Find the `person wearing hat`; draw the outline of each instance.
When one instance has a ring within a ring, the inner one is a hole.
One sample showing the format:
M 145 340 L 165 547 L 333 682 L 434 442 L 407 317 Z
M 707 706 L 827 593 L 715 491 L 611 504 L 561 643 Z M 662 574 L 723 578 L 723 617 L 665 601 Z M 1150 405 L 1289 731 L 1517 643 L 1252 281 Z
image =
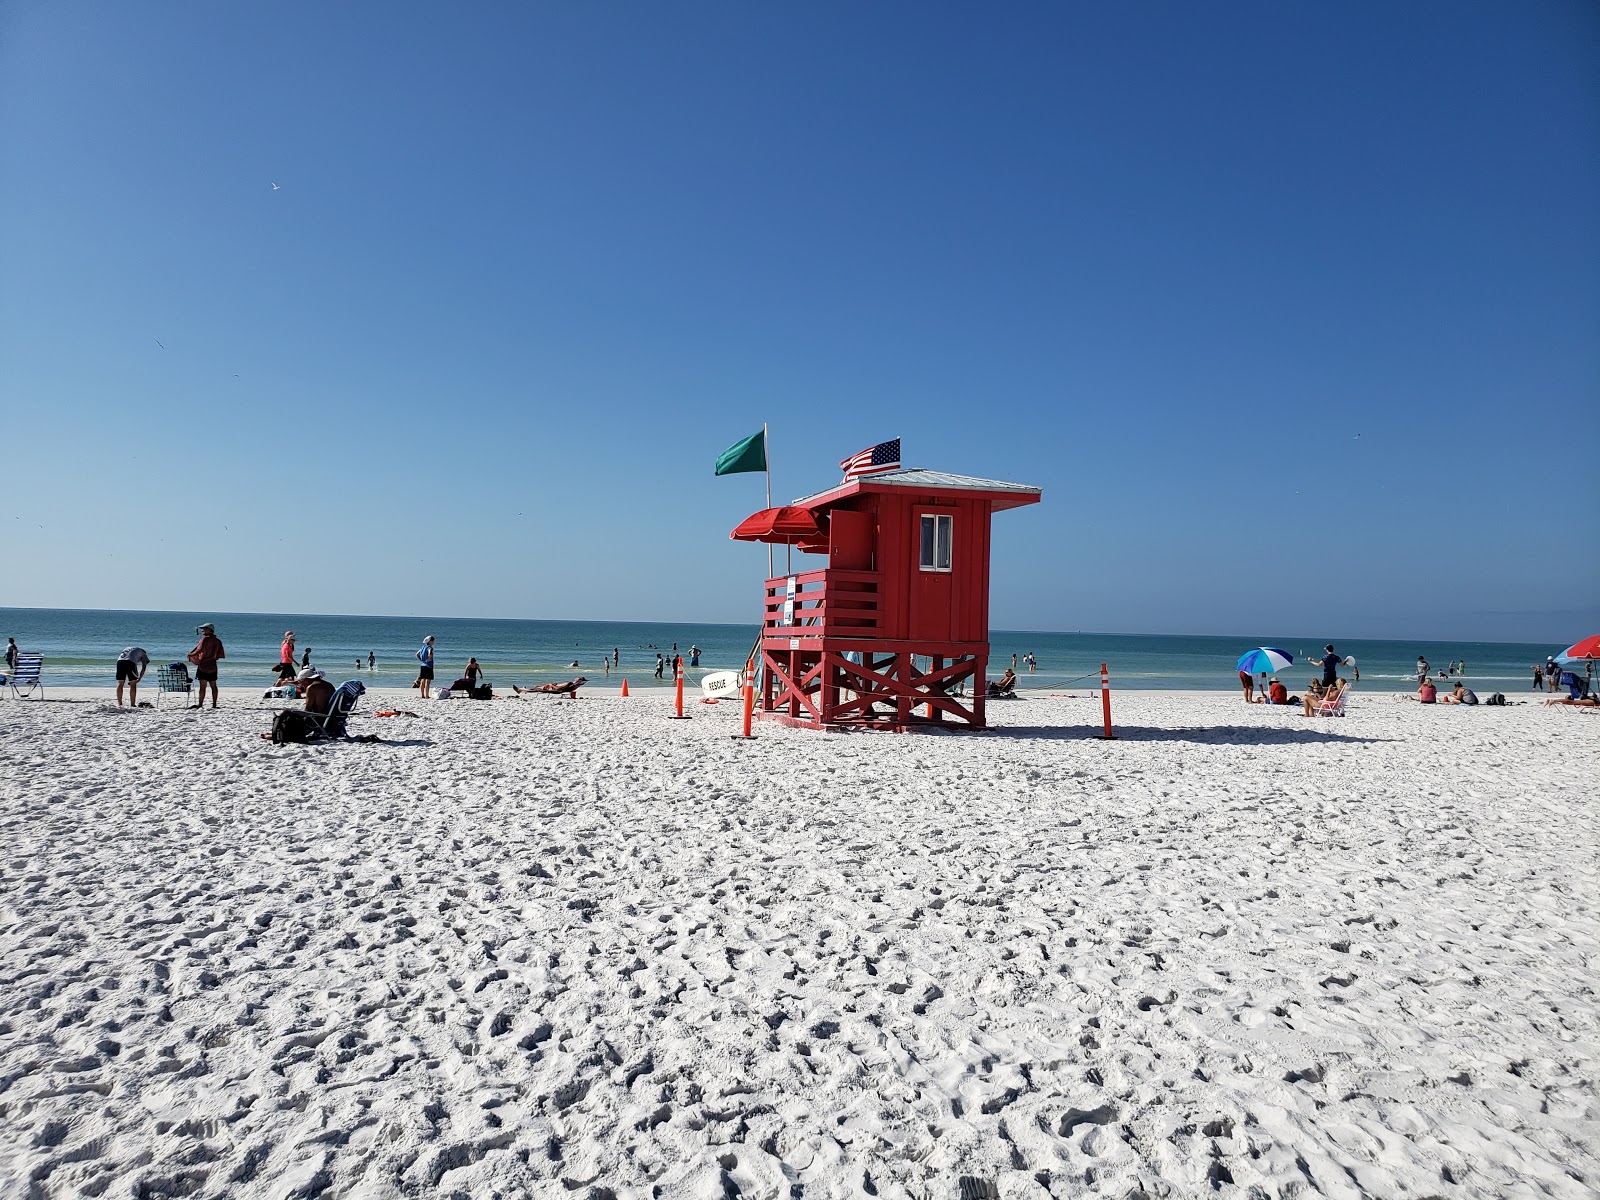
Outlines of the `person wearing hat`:
M 428 699 L 431 695 L 431 683 L 434 677 L 434 645 L 435 639 L 433 635 L 427 635 L 416 654 L 420 667 L 417 684 L 422 699 Z
M 296 687 L 305 700 L 304 707 L 305 711 L 322 715 L 329 712 L 335 690 L 320 671 L 314 668 L 308 667 L 301 670 L 295 678 Z
M 296 674 L 295 657 L 295 649 L 296 645 L 294 632 L 290 630 L 285 633 L 280 649 L 280 660 L 274 668 L 277 676 L 277 685 L 282 686 L 291 680 Z
M 199 641 L 187 656 L 188 661 L 196 667 L 196 675 L 199 685 L 197 708 L 203 708 L 208 684 L 211 692 L 213 709 L 217 708 L 219 702 L 218 679 L 218 662 L 225 657 L 225 650 L 215 631 L 214 624 L 207 622 L 198 627 Z

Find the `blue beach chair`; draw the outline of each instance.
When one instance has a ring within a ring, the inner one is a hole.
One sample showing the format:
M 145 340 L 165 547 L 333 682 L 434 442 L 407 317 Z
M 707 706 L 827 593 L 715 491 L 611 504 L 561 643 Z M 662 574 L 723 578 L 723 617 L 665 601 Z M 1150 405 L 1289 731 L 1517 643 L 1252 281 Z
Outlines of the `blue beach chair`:
M 7 680 L 13 697 L 18 699 L 29 698 L 36 689 L 43 697 L 42 668 L 42 655 L 22 653 L 18 655 L 15 668 Z
M 364 684 L 356 680 L 348 680 L 337 688 L 331 700 L 327 714 L 305 713 L 316 728 L 318 736 L 331 739 L 339 739 L 347 737 L 346 725 L 360 697 L 366 690 Z

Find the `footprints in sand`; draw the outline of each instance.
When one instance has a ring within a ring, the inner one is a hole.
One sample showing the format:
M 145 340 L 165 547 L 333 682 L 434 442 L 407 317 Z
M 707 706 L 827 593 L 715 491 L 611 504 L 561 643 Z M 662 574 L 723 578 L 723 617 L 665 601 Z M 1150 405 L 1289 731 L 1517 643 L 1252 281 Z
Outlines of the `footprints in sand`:
M 682 747 L 629 732 L 627 712 L 573 705 L 557 727 L 530 726 L 528 709 L 485 705 L 422 756 L 322 756 L 313 772 L 205 753 L 155 808 L 116 734 L 40 727 L 39 745 L 75 747 L 46 797 L 6 797 L 9 872 L 0 895 L 0 1107 L 23 1171 L 57 1194 L 323 1195 L 884 1197 L 1507 1194 L 1524 1184 L 1558 1200 L 1581 1195 L 1600 1169 L 1569 1134 L 1594 1112 L 1592 1007 L 1580 987 L 1594 931 L 1572 901 L 1588 884 L 1559 835 L 1580 801 L 1556 787 L 1512 815 L 1463 806 L 1432 780 L 1451 766 L 1430 741 L 1384 759 L 1382 746 L 1296 748 L 1337 757 L 1325 778 L 1283 773 L 1280 747 L 1126 740 L 1108 777 L 1099 745 L 994 738 L 811 738 L 777 729 L 734 753 L 709 722 L 681 723 Z M 790 786 L 800 752 L 817 769 Z

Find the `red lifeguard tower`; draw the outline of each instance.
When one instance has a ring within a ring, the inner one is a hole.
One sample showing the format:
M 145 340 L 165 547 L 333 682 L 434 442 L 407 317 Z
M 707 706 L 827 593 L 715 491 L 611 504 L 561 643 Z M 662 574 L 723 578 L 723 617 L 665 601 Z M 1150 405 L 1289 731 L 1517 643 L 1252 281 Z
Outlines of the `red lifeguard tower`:
M 780 515 L 780 533 L 756 539 L 796 542 L 802 551 L 829 555 L 826 568 L 766 580 L 761 651 L 764 668 L 759 710 L 762 717 L 811 728 L 858 726 L 903 730 L 919 726 L 984 728 L 989 605 L 990 523 L 992 513 L 1040 502 L 1040 488 L 912 468 L 859 477 L 770 513 Z M 790 536 L 782 536 L 782 520 L 788 520 Z

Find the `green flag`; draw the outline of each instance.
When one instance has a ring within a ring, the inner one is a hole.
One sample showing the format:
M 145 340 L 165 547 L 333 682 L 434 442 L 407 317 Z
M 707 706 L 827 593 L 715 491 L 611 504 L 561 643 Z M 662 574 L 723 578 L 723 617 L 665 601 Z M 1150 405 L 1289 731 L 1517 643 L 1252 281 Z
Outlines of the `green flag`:
M 765 471 L 767 467 L 765 444 L 765 432 L 761 431 L 734 444 L 719 455 L 715 465 L 715 475 L 719 476 L 736 473 Z

